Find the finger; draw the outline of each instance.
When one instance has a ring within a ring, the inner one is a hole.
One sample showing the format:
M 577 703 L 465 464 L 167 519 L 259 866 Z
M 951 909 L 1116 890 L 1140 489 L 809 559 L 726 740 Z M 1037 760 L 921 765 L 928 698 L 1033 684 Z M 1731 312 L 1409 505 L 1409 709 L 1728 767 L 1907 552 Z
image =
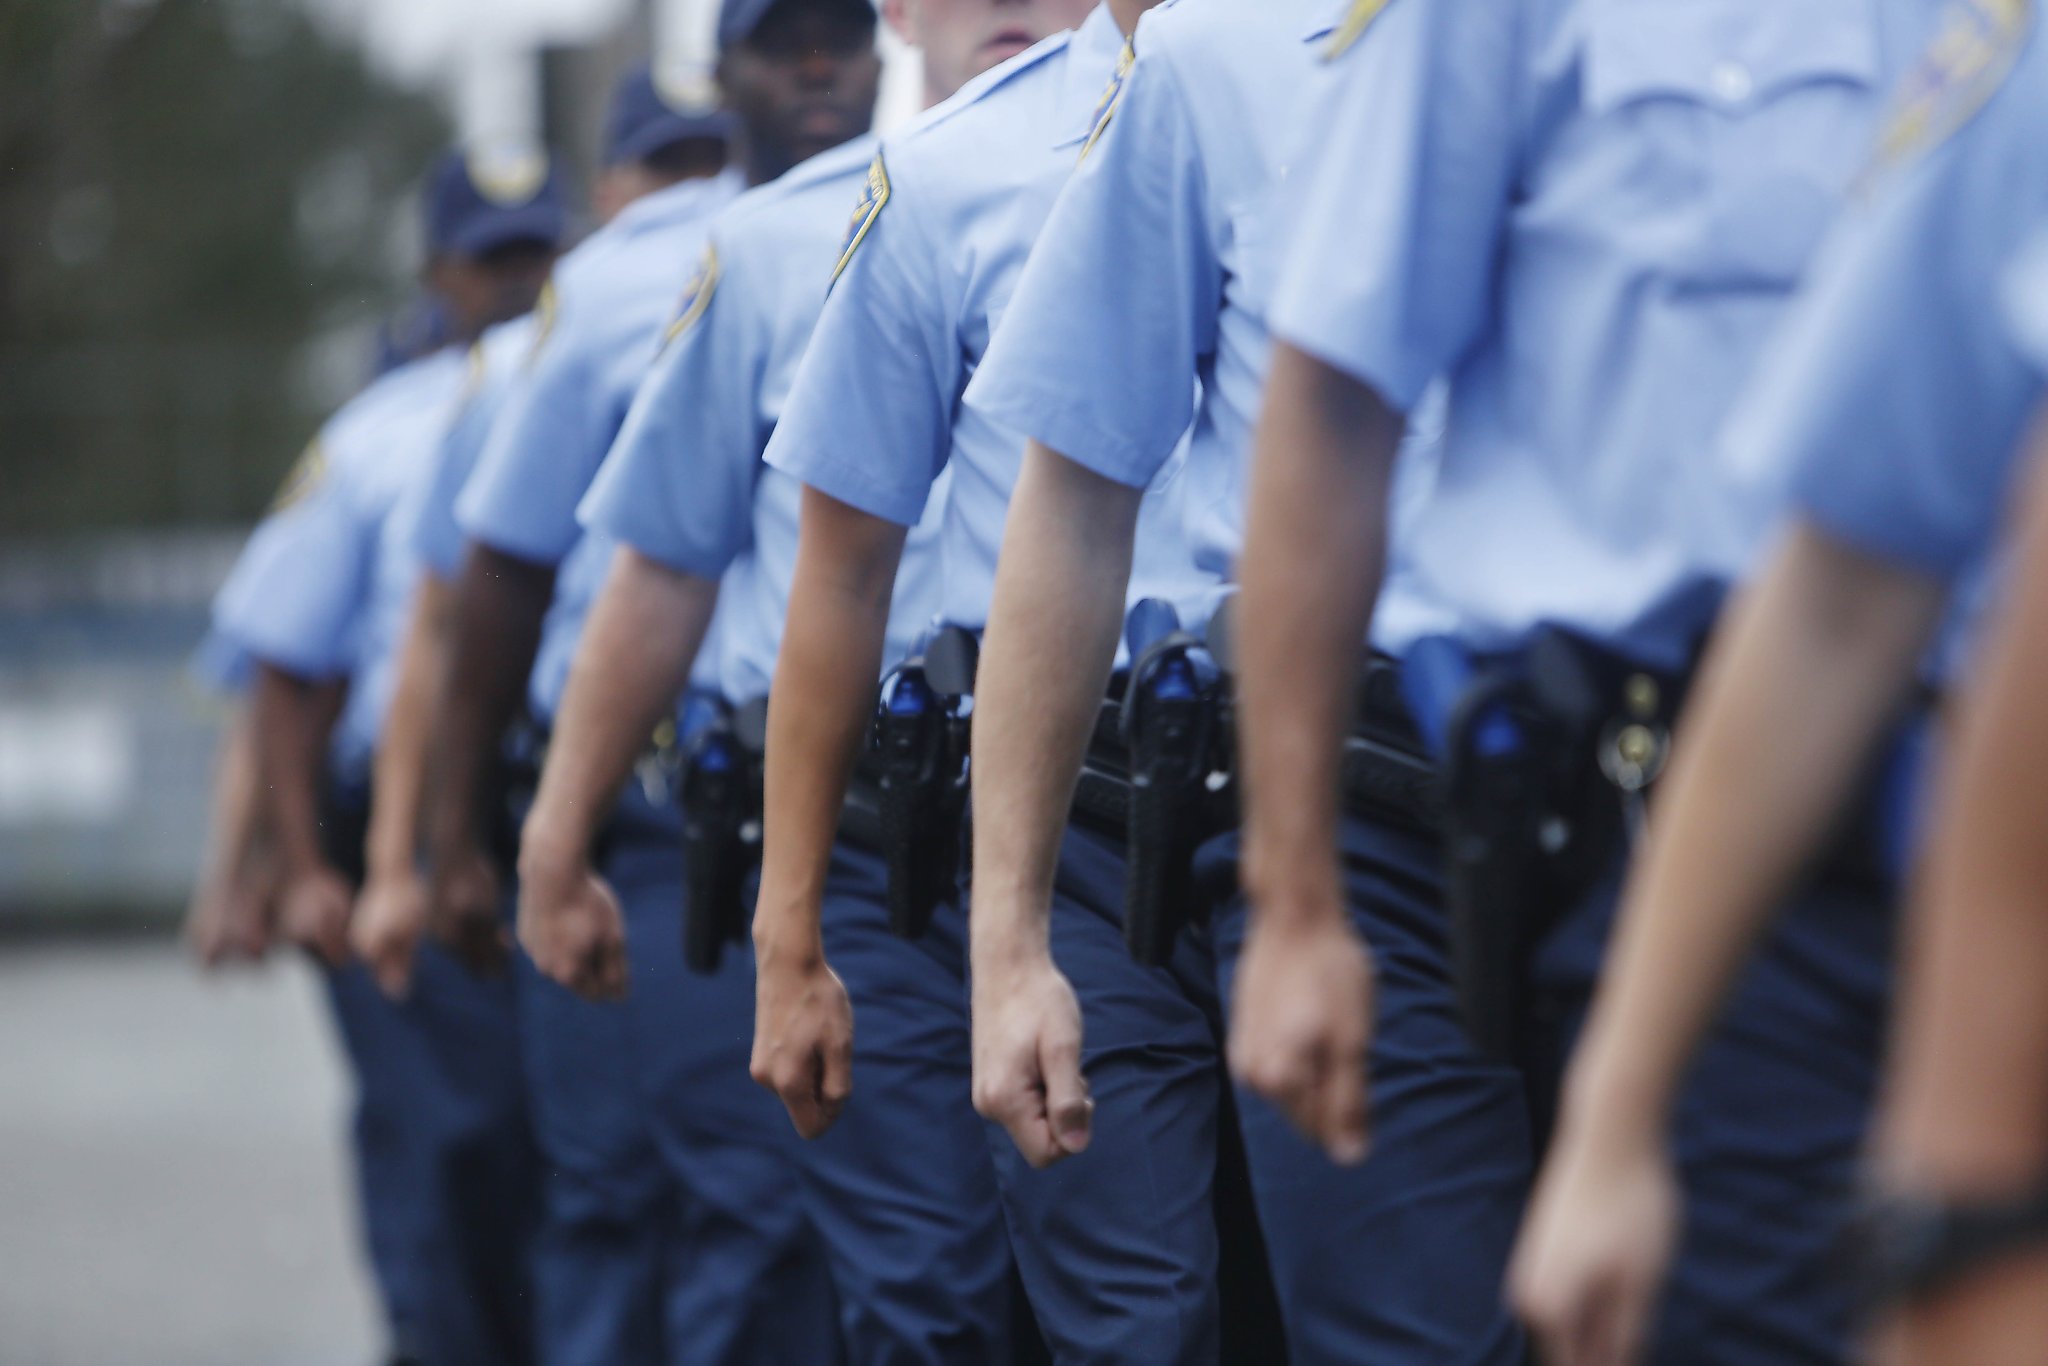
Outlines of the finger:
M 811 1080 L 799 1074 L 793 1073 L 784 1076 L 776 1089 L 798 1135 L 808 1141 L 821 1135 L 825 1128 L 819 1111 L 815 1087 Z
M 1342 1052 L 1331 1069 L 1322 1093 L 1321 1131 L 1323 1144 L 1331 1160 L 1339 1165 L 1354 1166 L 1365 1161 L 1369 1148 L 1368 1107 L 1368 1059 L 1363 1042 Z
M 624 1000 L 628 991 L 628 968 L 625 943 L 621 936 L 614 932 L 602 935 L 598 948 L 598 981 L 601 999 L 612 1001 Z
M 818 1100 L 825 1128 L 829 1128 L 837 1119 L 850 1098 L 853 1089 L 852 1072 L 853 1045 L 851 1036 L 843 1030 L 835 1030 L 820 1049 L 818 1076 Z
M 343 968 L 352 960 L 348 939 L 348 916 L 345 907 L 331 906 L 326 909 L 320 928 L 319 936 L 322 954 L 332 967 Z
M 1328 1054 L 1320 1043 L 1303 1046 L 1283 1056 L 1278 1072 L 1280 1080 L 1276 1088 L 1275 1101 L 1298 1131 L 1318 1144 L 1322 1142 L 1320 1128 L 1324 1110 L 1323 1100 L 1329 1071 Z
M 1619 1359 L 1614 1356 L 1615 1328 L 1614 1310 L 1618 1307 L 1613 1286 L 1596 1282 L 1575 1286 L 1557 1305 L 1553 1316 L 1562 1359 L 1574 1366 L 1608 1366 Z
M 990 1069 L 987 1076 L 978 1065 L 973 1095 L 975 1109 L 983 1118 L 1002 1127 L 1025 1160 L 1036 1169 L 1046 1167 L 1060 1155 L 1042 1090 L 1024 1068 Z
M 1653 1286 L 1638 1276 L 1631 1275 L 1618 1287 L 1608 1317 L 1610 1336 L 1606 1346 L 1609 1353 L 1608 1359 L 1617 1364 L 1633 1363 L 1643 1359 L 1654 1294 Z
M 1081 1153 L 1088 1147 L 1092 1134 L 1093 1103 L 1081 1064 L 1079 1039 L 1063 1034 L 1046 1040 L 1041 1046 L 1040 1064 L 1045 1090 L 1045 1110 L 1058 1157 Z

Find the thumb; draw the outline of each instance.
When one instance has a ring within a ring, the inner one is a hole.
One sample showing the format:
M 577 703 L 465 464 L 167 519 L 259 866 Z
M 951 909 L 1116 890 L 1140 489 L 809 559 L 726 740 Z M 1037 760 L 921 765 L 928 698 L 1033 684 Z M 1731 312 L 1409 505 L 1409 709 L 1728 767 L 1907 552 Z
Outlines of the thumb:
M 1055 1139 L 1064 1154 L 1078 1154 L 1088 1147 L 1092 1134 L 1093 1102 L 1081 1067 L 1079 1041 L 1067 1035 L 1046 1039 L 1042 1045 L 1040 1063 L 1045 1091 L 1047 1113 Z
M 1367 1059 L 1364 1047 L 1339 1050 L 1327 1082 L 1323 1139 L 1329 1158 L 1339 1165 L 1354 1166 L 1364 1162 L 1369 1150 L 1369 1128 L 1367 1094 Z

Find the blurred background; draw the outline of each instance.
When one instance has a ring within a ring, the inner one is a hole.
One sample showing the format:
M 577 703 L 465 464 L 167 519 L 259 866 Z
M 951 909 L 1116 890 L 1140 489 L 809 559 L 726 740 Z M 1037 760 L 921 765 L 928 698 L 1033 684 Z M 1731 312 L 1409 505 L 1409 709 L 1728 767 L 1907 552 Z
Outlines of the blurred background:
M 182 956 L 174 936 L 200 852 L 209 769 L 224 708 L 187 676 L 210 601 L 244 536 L 323 417 L 370 377 L 382 328 L 405 328 L 416 251 L 415 180 L 442 144 L 537 135 L 585 181 L 611 80 L 632 60 L 708 69 L 716 0 L 0 0 L 0 1041 L 0 1362 L 11 1366 L 356 1363 L 374 1351 L 370 1301 L 355 1259 L 344 1185 L 341 1076 L 311 978 L 293 963 L 207 980 Z M 901 118 L 916 102 L 914 58 L 891 51 L 881 123 Z

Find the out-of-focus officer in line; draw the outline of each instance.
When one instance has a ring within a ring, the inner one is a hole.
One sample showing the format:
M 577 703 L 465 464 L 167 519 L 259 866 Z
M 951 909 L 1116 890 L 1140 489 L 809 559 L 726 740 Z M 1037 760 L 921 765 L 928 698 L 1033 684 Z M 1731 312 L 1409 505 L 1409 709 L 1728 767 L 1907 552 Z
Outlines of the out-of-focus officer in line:
M 740 962 L 714 978 L 684 981 L 679 946 L 687 867 L 672 773 L 687 720 L 665 727 L 637 782 L 605 816 L 603 864 L 646 953 L 630 1000 L 578 1001 L 568 988 L 574 976 L 551 938 L 557 910 L 582 890 L 546 840 L 521 839 L 518 896 L 529 983 L 528 1046 L 535 1059 L 537 1120 L 543 1146 L 574 1179 L 561 1188 L 595 1234 L 610 1228 L 617 1243 L 586 1271 L 591 1293 L 564 1301 L 591 1333 L 673 1361 L 831 1360 L 838 1347 L 829 1276 L 805 1216 L 787 1128 L 746 1082 L 744 1014 L 752 976 Z M 794 0 L 777 11 L 721 27 L 720 85 L 737 121 L 735 167 L 715 181 L 679 184 L 638 199 L 558 269 L 536 338 L 455 510 L 470 547 L 458 587 L 454 658 L 437 732 L 442 801 L 429 821 L 439 915 L 478 927 L 471 939 L 488 950 L 499 925 L 477 813 L 487 809 L 491 761 L 523 699 L 543 751 L 590 604 L 612 558 L 609 540 L 582 535 L 574 509 L 614 439 L 700 256 L 709 219 L 748 184 L 763 182 L 866 125 L 878 80 L 873 11 L 861 0 Z M 642 1312 L 651 1292 L 664 1302 L 655 1325 Z
M 475 981 L 450 958 L 426 954 L 413 1000 L 401 1006 L 382 997 L 364 972 L 347 964 L 350 908 L 367 863 L 412 858 L 411 840 L 367 847 L 369 770 L 391 689 L 395 655 L 418 569 L 403 533 L 406 503 L 422 493 L 466 372 L 460 349 L 451 346 L 387 374 L 329 421 L 245 552 L 214 607 L 219 637 L 254 660 L 255 751 L 284 872 L 283 923 L 287 936 L 320 954 L 359 1090 L 355 1132 L 366 1238 L 400 1358 L 429 1363 L 499 1363 L 532 1360 L 528 1265 L 535 1182 L 508 988 Z M 543 154 L 511 149 L 497 155 L 451 153 L 435 170 L 427 190 L 428 286 L 446 302 L 457 341 L 530 307 L 567 225 L 558 185 Z M 324 702 L 337 682 L 347 689 L 338 718 Z
M 822 949 L 822 907 L 849 778 L 876 717 L 875 680 L 886 662 L 893 672 L 881 711 L 885 829 L 894 829 L 891 898 L 913 932 L 953 898 L 964 794 L 964 733 L 976 633 L 984 621 L 1007 501 L 1022 457 L 1023 437 L 961 405 L 1051 205 L 1093 131 L 1144 2 L 1114 0 L 884 141 L 851 226 L 830 295 L 768 449 L 768 462 L 806 484 L 786 631 L 775 669 L 767 751 L 764 864 L 753 932 L 761 967 L 756 1060 L 806 1133 L 829 1126 L 850 1092 L 854 1025 L 845 990 Z M 1022 1279 L 1048 1344 L 1059 1360 L 1195 1361 L 1228 1354 L 1223 1328 L 1247 1328 L 1246 1350 L 1277 1351 L 1276 1332 L 1253 1324 L 1264 1258 L 1247 1255 L 1245 1317 L 1220 1312 L 1217 1189 L 1245 1184 L 1218 1181 L 1223 1079 L 1217 1065 L 1213 969 L 1195 946 L 1120 998 L 1093 1035 L 1097 1103 L 1110 1119 L 1086 1160 L 1036 1172 L 1011 1142 L 994 1142 L 999 1181 Z M 938 579 L 941 634 L 912 661 L 882 657 L 901 552 L 944 470 L 951 470 L 937 563 L 913 567 Z M 1170 474 L 1151 505 L 1133 592 L 1147 598 L 1194 590 L 1172 508 Z M 1120 848 L 1090 833 L 1061 892 L 1108 906 L 1122 890 Z M 1096 964 L 1124 953 L 1112 919 L 1099 916 L 1073 949 Z M 1257 1232 L 1246 1210 L 1231 1253 L 1257 1248 Z
M 680 1210 L 645 1117 L 627 1024 L 618 1010 L 587 1006 L 523 970 L 514 987 L 529 1104 L 543 1158 L 541 1225 L 535 1243 L 536 1324 L 545 1361 L 663 1361 L 674 1355 L 666 1343 L 697 1314 L 689 1299 Z M 509 934 L 510 897 L 500 895 L 500 868 L 510 869 L 515 819 L 532 791 L 531 748 L 474 755 L 451 742 L 451 728 L 470 719 L 465 699 L 447 691 L 465 539 L 454 509 L 498 418 L 517 390 L 544 318 L 530 314 L 487 332 L 472 353 L 469 392 L 443 443 L 441 460 L 409 532 L 425 568 L 376 771 L 377 808 L 412 811 L 415 831 L 431 799 L 443 858 L 441 934 L 477 966 L 490 969 Z M 677 89 L 642 66 L 626 73 L 613 96 L 593 199 L 607 222 L 673 185 L 718 199 L 734 120 L 716 102 L 716 88 Z M 406 991 L 415 949 L 429 923 L 430 890 L 424 868 L 412 863 L 370 886 L 359 906 L 354 938 L 359 952 L 389 992 Z M 552 642 L 541 652 L 558 685 L 568 644 Z M 574 633 L 576 613 L 563 609 L 548 622 L 551 633 Z M 448 760 L 429 785 L 430 752 L 438 735 Z M 495 898 L 501 911 L 489 920 L 470 912 Z M 587 596 L 594 566 L 585 564 L 586 581 L 563 592 Z
M 1976 616 L 1991 587 L 1993 551 L 2041 380 L 2001 309 L 2000 284 L 2030 234 L 2048 219 L 2048 147 L 2035 135 L 2048 108 L 2048 47 L 2028 29 L 2026 6 L 1963 5 L 1906 84 L 1875 161 L 1721 440 L 1731 492 L 1720 512 L 1751 528 L 1786 524 L 1756 580 L 1731 606 L 1703 667 L 1645 845 L 1632 868 L 1606 973 L 1570 1076 L 1570 1108 L 1516 1259 L 1516 1298 L 1559 1360 L 1604 1360 L 1609 1345 L 1633 1357 L 1678 1234 L 1679 1193 L 1667 1146 L 1678 1085 L 1739 970 L 1761 942 L 1767 971 L 1802 976 L 1752 979 L 1728 1009 L 1741 1014 L 1763 990 L 1804 1007 L 1785 1108 L 1820 1112 L 1828 1144 L 1855 1144 L 1880 1041 L 1830 993 L 1799 990 L 1804 976 L 1853 985 L 1852 1003 L 1885 1000 L 1891 906 L 1915 858 L 1937 707 L 1967 690 Z M 1774 915 L 1804 878 L 1843 901 L 1842 921 Z M 1790 1140 L 1800 1129 L 1789 1119 L 1769 1131 Z
M 688 681 L 715 608 L 722 614 L 717 693 L 734 722 L 700 741 L 682 783 L 693 796 L 689 820 L 709 836 L 690 856 L 728 871 L 693 883 L 688 941 L 699 966 L 745 950 L 750 868 L 760 813 L 758 715 L 771 681 L 797 545 L 799 485 L 761 460 L 824 299 L 847 219 L 875 154 L 875 139 L 861 136 L 746 194 L 714 222 L 698 279 L 687 292 L 667 345 L 582 509 L 586 525 L 622 544 L 573 670 L 549 759 L 551 802 L 530 828 L 588 849 L 647 732 Z M 964 943 L 957 917 L 914 942 L 891 933 L 886 869 L 873 820 L 841 830 L 825 894 L 824 943 L 863 1015 L 862 1101 L 829 1135 L 801 1149 L 811 1210 L 832 1262 L 849 1358 L 862 1363 L 1002 1363 L 1012 1359 L 1011 1255 L 984 1131 L 969 1102 Z M 927 104 L 1084 14 L 1087 0 L 894 0 L 883 12 L 900 34 L 920 51 Z M 902 580 L 890 617 L 890 647 L 899 658 L 930 621 L 937 585 L 924 573 Z M 572 958 L 591 968 L 625 964 L 624 927 L 612 916 L 590 926 L 614 945 L 578 944 Z M 921 550 L 932 543 L 942 491 L 912 541 Z M 635 959 L 674 952 L 664 940 L 632 946 Z
M 1713 442 L 1875 139 L 1893 83 L 1926 46 L 1938 7 L 1926 0 L 1779 5 L 1740 0 L 1653 7 L 1604 0 L 1394 0 L 1350 52 L 1274 308 L 1276 350 L 1256 449 L 1242 578 L 1240 723 L 1247 789 L 1243 876 L 1256 908 L 1234 995 L 1232 1058 L 1238 1074 L 1337 1154 L 1356 1156 L 1367 1139 L 1374 955 L 1346 918 L 1358 823 L 1339 811 L 1340 768 L 1370 621 L 1398 606 L 1406 624 L 1376 636 L 1394 654 L 1413 720 L 1443 764 L 1449 947 L 1477 1042 L 1528 1067 L 1539 1126 L 1552 1116 L 1555 1078 L 1589 1000 L 1628 856 L 1700 643 L 1727 582 L 1746 571 L 1768 526 L 1738 516 Z M 1829 1277 L 1839 1194 L 1852 1177 L 1883 1016 L 1881 919 L 1836 881 L 1796 897 L 1786 933 L 1741 987 L 1741 1005 L 1705 1047 L 1681 1102 L 1676 1158 L 1691 1201 L 1686 1237 L 1648 1342 L 1657 1362 L 1838 1359 L 1845 1349 L 1847 1303 Z M 1433 486 L 1393 532 L 1411 601 L 1384 593 L 1390 484 L 1406 416 L 1435 379 L 1448 378 L 1446 433 Z
M 1056 959 L 1063 933 L 1048 925 L 1061 832 L 1082 770 L 1127 768 L 1134 782 L 1131 866 L 1159 865 L 1156 883 L 1132 879 L 1122 910 L 1135 953 L 1158 955 L 1177 933 L 1211 937 L 1226 1002 L 1243 930 L 1234 813 L 1215 800 L 1211 775 L 1230 772 L 1226 688 L 1200 641 L 1208 622 L 1184 619 L 1185 638 L 1149 649 L 1121 685 L 1123 735 L 1093 735 L 1112 672 L 1141 495 L 1194 421 L 1182 486 L 1199 571 L 1222 591 L 1239 551 L 1250 440 L 1270 347 L 1265 319 L 1280 261 L 1273 238 L 1287 170 L 1322 87 L 1330 43 L 1350 41 L 1347 4 L 1300 0 L 1249 7 L 1226 0 L 1171 0 L 1141 21 L 1121 93 L 1043 234 L 966 403 L 1033 438 L 1010 512 L 985 643 L 974 733 L 976 1020 L 979 1095 L 1027 1151 L 1051 1137 L 1047 1098 L 1081 1093 L 1079 1024 L 1148 981 L 1157 970 L 1134 956 L 1087 959 L 1113 976 L 1068 984 Z M 1295 1362 L 1520 1361 L 1521 1335 L 1496 1294 L 1532 1166 L 1519 1076 L 1478 1056 L 1460 1028 L 1438 918 L 1436 849 L 1411 808 L 1384 795 L 1419 788 L 1422 759 L 1367 759 L 1388 775 L 1353 815 L 1354 923 L 1382 960 L 1374 1072 L 1380 1117 L 1370 1164 L 1328 1162 L 1265 1103 L 1248 1097 L 1240 1113 L 1262 1222 Z M 1359 719 L 1401 742 L 1383 707 Z M 1403 457 L 1421 474 L 1428 452 Z
M 190 676 L 202 689 L 236 699 L 217 748 L 212 777 L 206 841 L 184 922 L 184 940 L 203 967 L 214 968 L 232 961 L 257 962 L 264 960 L 275 934 L 281 874 L 256 767 L 254 720 L 245 698 L 255 668 L 249 658 L 216 632 L 210 632 L 193 657 Z M 448 345 L 446 306 L 424 288 L 377 328 L 372 351 L 373 380 Z M 339 709 L 342 689 L 334 684 L 327 705 Z
M 2048 710 L 2039 683 L 2048 667 L 2048 487 L 2042 479 L 2043 429 L 2036 419 L 2002 605 L 1987 624 L 1950 743 L 1903 963 L 1903 992 L 1880 1125 L 1875 1216 L 1864 1228 L 1866 1265 L 1883 1274 L 1873 1288 L 1894 1313 L 1881 1359 L 1916 1366 L 1955 1362 L 2019 1363 L 2038 1360 L 2048 1336 L 2048 966 L 2048 894 L 2039 835 L 2048 813 Z M 2008 295 L 2020 344 L 2037 373 L 2048 372 L 2048 236 L 2038 236 L 2010 281 Z

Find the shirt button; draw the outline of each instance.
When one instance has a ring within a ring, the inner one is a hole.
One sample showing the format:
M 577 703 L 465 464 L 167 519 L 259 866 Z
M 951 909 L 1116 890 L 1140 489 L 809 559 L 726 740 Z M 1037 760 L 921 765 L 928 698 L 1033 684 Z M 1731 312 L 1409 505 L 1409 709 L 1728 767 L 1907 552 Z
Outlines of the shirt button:
M 1752 73 L 1739 62 L 1729 60 L 1717 64 L 1710 73 L 1710 81 L 1715 94 L 1724 101 L 1730 103 L 1739 103 L 1747 100 L 1754 93 L 1755 83 Z

